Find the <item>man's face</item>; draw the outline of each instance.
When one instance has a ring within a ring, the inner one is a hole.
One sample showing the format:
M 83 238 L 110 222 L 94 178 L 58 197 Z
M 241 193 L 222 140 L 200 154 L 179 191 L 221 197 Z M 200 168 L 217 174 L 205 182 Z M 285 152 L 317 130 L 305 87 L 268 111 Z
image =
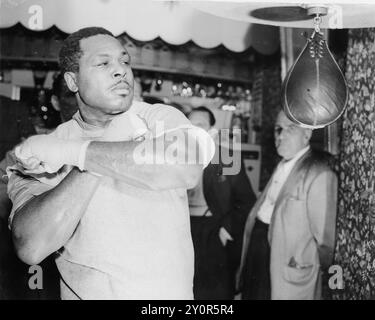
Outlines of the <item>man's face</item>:
M 201 128 L 207 131 L 211 128 L 209 116 L 206 112 L 196 111 L 190 112 L 189 119 L 193 125 Z
M 311 134 L 311 130 L 301 128 L 288 119 L 284 112 L 282 110 L 278 115 L 275 125 L 274 136 L 275 134 L 275 143 L 277 151 L 280 156 L 286 160 L 293 158 L 293 156 L 308 145 Z
M 134 80 L 132 71 L 130 65 L 130 57 L 124 48 L 118 40 L 108 35 L 98 35 L 80 40 L 81 49 L 83 53 L 79 61 L 79 70 L 77 82 L 80 99 L 80 105 L 88 106 L 88 110 L 94 114 L 98 114 L 113 115 L 127 111 L 132 103 L 134 91 Z

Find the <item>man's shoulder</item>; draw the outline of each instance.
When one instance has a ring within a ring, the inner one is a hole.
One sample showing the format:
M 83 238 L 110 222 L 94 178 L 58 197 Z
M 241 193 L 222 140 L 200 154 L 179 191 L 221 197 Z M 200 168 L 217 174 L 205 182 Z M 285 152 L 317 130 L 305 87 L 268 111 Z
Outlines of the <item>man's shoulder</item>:
M 141 111 L 146 110 L 151 107 L 152 107 L 152 105 L 148 103 L 141 101 L 133 101 L 129 110 L 134 112 L 138 112 Z
M 150 110 L 159 109 L 168 108 L 169 106 L 160 103 L 152 104 L 146 102 L 140 101 L 133 101 L 133 102 L 130 108 L 130 111 L 138 113 L 139 112 L 146 112 Z
M 152 104 L 140 101 L 134 101 L 129 111 L 139 114 L 140 116 L 149 114 L 153 114 L 153 116 L 158 115 L 161 117 L 165 116 L 167 114 L 171 115 L 172 114 L 179 115 L 183 115 L 183 113 L 174 107 L 169 105 L 160 103 Z
M 304 168 L 308 173 L 310 175 L 316 176 L 321 174 L 325 172 L 326 173 L 334 173 L 334 172 L 331 167 L 332 157 L 333 156 L 324 151 L 316 150 L 311 150 L 309 154 L 306 158 Z
M 77 123 L 74 119 L 72 119 L 68 121 L 61 124 L 55 128 L 55 130 L 50 133 L 52 135 L 56 137 L 66 139 L 72 136 L 74 133 L 79 127 Z

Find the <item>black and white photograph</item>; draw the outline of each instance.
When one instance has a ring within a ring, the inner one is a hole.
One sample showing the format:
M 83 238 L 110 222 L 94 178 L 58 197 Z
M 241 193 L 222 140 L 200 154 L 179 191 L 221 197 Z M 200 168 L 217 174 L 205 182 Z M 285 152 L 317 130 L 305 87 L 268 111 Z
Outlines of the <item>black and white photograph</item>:
M 228 319 L 250 309 L 248 300 L 375 300 L 375 0 L 202 1 L 120 0 L 0 0 L 0 301 L 27 300 L 111 300 L 134 301 L 134 319 L 153 315 L 154 319 L 219 315 Z

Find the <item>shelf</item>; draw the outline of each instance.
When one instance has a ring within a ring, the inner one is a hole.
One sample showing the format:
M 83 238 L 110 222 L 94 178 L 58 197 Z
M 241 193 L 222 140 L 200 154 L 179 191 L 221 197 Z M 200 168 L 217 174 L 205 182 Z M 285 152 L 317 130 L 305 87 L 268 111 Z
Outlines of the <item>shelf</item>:
M 197 107 L 201 105 L 209 105 L 209 106 L 218 108 L 223 104 L 224 100 L 219 98 L 206 98 L 193 96 L 191 97 L 173 96 L 169 96 L 162 94 L 152 93 L 154 94 L 144 93 L 143 96 L 146 97 L 153 97 L 158 98 L 164 101 L 169 100 L 167 101 L 172 102 L 184 105 L 189 105 L 193 107 Z
M 150 66 L 138 64 L 132 65 L 132 69 L 135 70 L 154 72 L 166 73 L 174 75 L 182 75 L 194 77 L 206 78 L 216 80 L 233 82 L 245 84 L 251 85 L 251 82 L 249 79 L 233 77 L 227 77 L 222 75 L 202 73 L 196 72 L 192 70 L 184 69 L 166 68 L 155 66 Z M 13 62 L 17 62 L 17 67 L 20 67 L 19 63 L 22 62 L 26 64 L 32 64 L 32 63 L 45 65 L 49 65 L 51 64 L 56 65 L 55 68 L 57 71 L 58 67 L 58 58 L 24 57 L 0 56 L 0 63 L 6 62 L 10 63 Z
M 141 70 L 153 72 L 157 72 L 183 75 L 196 77 L 207 78 L 217 80 L 235 82 L 246 84 L 251 84 L 251 81 L 249 79 L 233 77 L 227 77 L 222 75 L 218 75 L 203 73 L 196 72 L 184 69 L 176 69 L 172 68 L 168 69 L 162 67 L 152 66 L 147 66 L 136 64 L 131 67 L 135 70 Z

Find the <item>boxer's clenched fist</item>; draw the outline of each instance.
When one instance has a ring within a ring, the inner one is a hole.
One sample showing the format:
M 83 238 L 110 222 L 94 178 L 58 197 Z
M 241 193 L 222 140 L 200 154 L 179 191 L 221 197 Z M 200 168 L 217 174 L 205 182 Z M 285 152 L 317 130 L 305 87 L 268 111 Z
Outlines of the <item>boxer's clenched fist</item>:
M 16 147 L 15 154 L 18 162 L 23 166 L 25 170 L 31 173 L 40 173 L 44 172 L 53 173 L 58 171 L 63 165 L 71 165 L 76 166 L 83 170 L 83 165 L 85 154 L 89 141 L 75 140 L 68 140 L 57 138 L 51 135 L 37 135 L 29 138 Z

